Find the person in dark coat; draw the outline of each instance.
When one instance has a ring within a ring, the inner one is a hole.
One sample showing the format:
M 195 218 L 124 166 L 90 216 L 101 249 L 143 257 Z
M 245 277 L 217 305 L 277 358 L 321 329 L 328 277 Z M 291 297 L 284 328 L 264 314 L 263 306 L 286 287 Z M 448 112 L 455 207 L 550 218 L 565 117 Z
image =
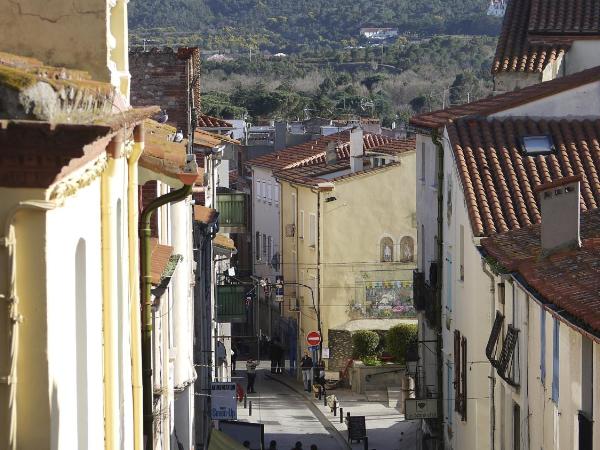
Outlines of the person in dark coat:
M 271 373 L 275 374 L 282 373 L 283 370 L 282 365 L 283 353 L 283 349 L 277 337 L 275 337 L 271 343 L 270 348 Z
M 309 354 L 306 350 L 303 357 L 300 362 L 300 366 L 302 371 L 302 375 L 304 386 L 305 391 L 310 392 L 311 389 L 312 379 L 313 361 Z

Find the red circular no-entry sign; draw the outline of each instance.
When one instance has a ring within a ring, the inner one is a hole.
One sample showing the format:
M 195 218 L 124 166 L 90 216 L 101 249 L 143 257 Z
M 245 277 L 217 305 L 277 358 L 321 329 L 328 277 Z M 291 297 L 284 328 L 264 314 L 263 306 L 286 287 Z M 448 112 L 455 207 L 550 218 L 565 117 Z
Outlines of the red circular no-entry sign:
M 321 336 L 319 332 L 317 331 L 312 331 L 307 334 L 306 339 L 307 342 L 309 346 L 315 346 L 320 344 L 321 340 Z

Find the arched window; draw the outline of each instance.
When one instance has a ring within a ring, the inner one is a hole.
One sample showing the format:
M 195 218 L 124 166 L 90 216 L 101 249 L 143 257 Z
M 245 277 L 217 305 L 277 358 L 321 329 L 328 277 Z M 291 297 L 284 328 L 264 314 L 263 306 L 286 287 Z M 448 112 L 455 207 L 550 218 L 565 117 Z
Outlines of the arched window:
M 394 262 L 394 243 L 392 239 L 388 237 L 381 238 L 380 247 L 380 262 Z
M 408 263 L 414 261 L 414 245 L 415 247 L 414 239 L 410 236 L 404 236 L 400 242 L 400 261 Z

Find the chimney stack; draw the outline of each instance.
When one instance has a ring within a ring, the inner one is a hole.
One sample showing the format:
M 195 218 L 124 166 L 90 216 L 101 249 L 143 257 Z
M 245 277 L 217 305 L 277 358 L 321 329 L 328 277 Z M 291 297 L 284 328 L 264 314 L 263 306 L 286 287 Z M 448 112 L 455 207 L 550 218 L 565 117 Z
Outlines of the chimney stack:
M 326 152 L 326 164 L 335 164 L 337 161 L 337 143 L 334 141 L 330 141 L 332 142 L 328 142 Z
M 580 232 L 580 188 L 581 176 L 573 176 L 560 179 L 554 182 L 538 186 L 535 191 L 540 195 L 541 223 L 541 238 L 542 254 L 548 254 L 554 251 L 569 248 L 577 248 L 581 247 Z
M 353 173 L 363 170 L 363 147 L 364 143 L 363 138 L 363 130 L 358 127 L 350 130 L 350 159 L 351 169 Z

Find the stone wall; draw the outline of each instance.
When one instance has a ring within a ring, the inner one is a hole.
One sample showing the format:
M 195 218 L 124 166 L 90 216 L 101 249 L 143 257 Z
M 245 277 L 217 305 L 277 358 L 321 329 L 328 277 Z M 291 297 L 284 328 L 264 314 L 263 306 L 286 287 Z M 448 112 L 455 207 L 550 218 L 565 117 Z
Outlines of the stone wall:
M 131 77 L 131 106 L 147 106 L 158 105 L 167 112 L 169 124 L 187 133 L 188 88 L 195 74 L 199 74 L 200 65 L 199 52 L 198 48 L 181 48 L 176 51 L 170 48 L 152 49 L 148 51 L 132 50 L 129 55 L 129 61 Z M 194 103 L 199 112 L 200 104 L 200 82 L 198 81 L 194 88 Z
M 328 333 L 328 340 L 330 352 L 330 357 L 328 361 L 328 370 L 343 370 L 345 367 L 348 360 L 352 358 L 353 349 L 352 342 L 352 337 L 350 332 L 345 330 L 335 330 L 331 329 Z

